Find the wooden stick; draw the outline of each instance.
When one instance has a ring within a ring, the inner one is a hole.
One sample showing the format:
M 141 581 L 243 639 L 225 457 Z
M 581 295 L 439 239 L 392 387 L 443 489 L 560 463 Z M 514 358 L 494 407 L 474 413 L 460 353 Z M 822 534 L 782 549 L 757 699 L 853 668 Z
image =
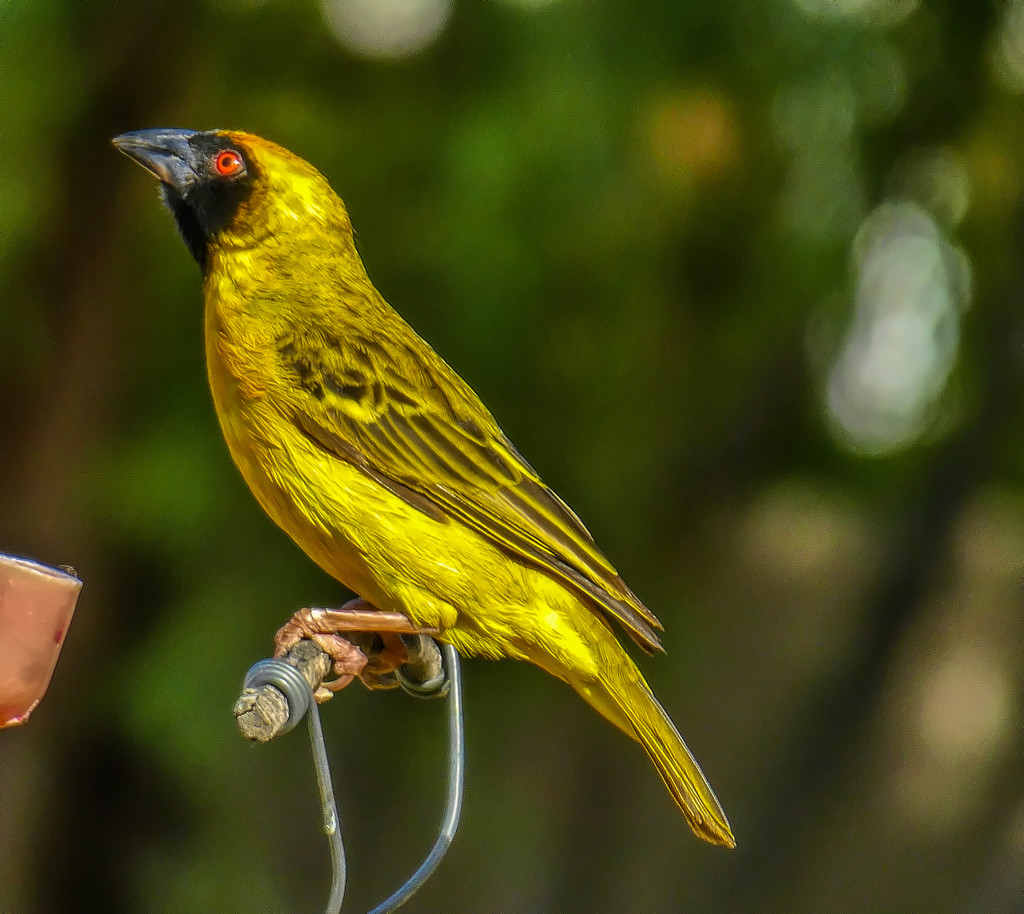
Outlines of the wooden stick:
M 274 685 L 264 685 L 257 689 L 245 688 L 233 708 L 239 730 L 247 739 L 266 743 L 281 733 L 289 718 L 289 708 L 284 695 Z M 312 641 L 302 640 L 289 650 L 281 659 L 295 667 L 304 677 L 314 692 L 319 688 L 322 681 L 331 674 L 332 660 Z

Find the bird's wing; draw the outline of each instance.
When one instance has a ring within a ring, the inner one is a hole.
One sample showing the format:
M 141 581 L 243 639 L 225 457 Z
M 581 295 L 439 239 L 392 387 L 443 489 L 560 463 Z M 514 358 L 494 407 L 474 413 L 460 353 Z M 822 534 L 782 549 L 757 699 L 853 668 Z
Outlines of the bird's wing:
M 291 399 L 294 423 L 316 446 L 358 467 L 414 507 L 439 520 L 457 519 L 479 532 L 504 551 L 559 578 L 602 616 L 616 619 L 641 648 L 649 652 L 662 649 L 655 629 L 662 625 L 624 583 L 574 512 L 547 486 L 521 456 L 470 388 L 402 322 L 403 332 L 365 336 L 347 328 L 341 340 L 330 335 L 282 338 L 278 349 L 285 378 L 305 395 Z

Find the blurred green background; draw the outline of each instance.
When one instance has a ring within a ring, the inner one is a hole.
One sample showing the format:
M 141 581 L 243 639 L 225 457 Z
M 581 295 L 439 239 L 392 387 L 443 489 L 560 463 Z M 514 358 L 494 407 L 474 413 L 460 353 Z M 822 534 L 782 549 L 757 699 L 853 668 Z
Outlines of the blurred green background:
M 329 882 L 307 744 L 301 734 L 256 748 L 238 737 L 230 711 L 245 669 L 270 651 L 272 632 L 300 605 L 337 605 L 349 597 L 264 517 L 229 461 L 205 387 L 198 274 L 145 174 L 110 148 L 111 135 L 148 126 L 237 127 L 269 136 L 317 164 L 347 202 L 368 269 L 381 291 L 478 391 L 529 460 L 582 516 L 627 580 L 665 622 L 668 655 L 640 664 L 717 788 L 740 844 L 732 854 L 695 841 L 641 752 L 559 683 L 522 664 L 466 663 L 468 787 L 464 820 L 451 853 L 409 912 L 1017 912 L 1024 908 L 1024 631 L 1024 2 L 1020 0 L 320 0 L 185 0 L 163 3 L 0 1 L 0 549 L 75 567 L 87 584 L 49 695 L 26 728 L 0 733 L 0 912 L 318 912 Z M 324 708 L 352 870 L 348 911 L 366 910 L 398 886 L 428 848 L 443 801 L 444 706 L 352 687 Z

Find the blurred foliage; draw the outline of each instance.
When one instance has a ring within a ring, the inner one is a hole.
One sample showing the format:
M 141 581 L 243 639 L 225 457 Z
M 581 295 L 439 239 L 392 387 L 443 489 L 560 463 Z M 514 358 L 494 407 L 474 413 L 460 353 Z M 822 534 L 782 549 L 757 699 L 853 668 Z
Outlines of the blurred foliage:
M 292 609 L 347 599 L 262 514 L 229 462 L 205 388 L 198 275 L 143 175 L 108 148 L 111 135 L 144 126 L 235 127 L 269 136 L 318 165 L 347 202 L 370 274 L 384 294 L 482 395 L 529 460 L 583 516 L 610 557 L 666 624 L 668 655 L 643 665 L 718 789 L 741 846 L 731 855 L 696 843 L 639 752 L 559 684 L 515 664 L 467 664 L 468 798 L 452 855 L 408 910 L 494 912 L 1010 912 L 1024 907 L 1024 797 L 1021 790 L 1024 314 L 1021 238 L 1024 3 L 969 0 L 667 0 L 627 3 L 568 0 L 186 0 L 173 4 L 0 0 L 0 549 L 76 566 L 87 586 L 49 697 L 25 729 L 0 734 L 0 911 L 22 914 L 89 909 L 118 912 L 319 910 L 328 880 L 307 750 L 299 736 L 254 749 L 238 738 L 229 712 L 242 675 Z M 443 708 L 351 688 L 324 709 L 351 859 L 350 910 L 364 910 L 393 890 L 428 846 L 442 799 Z

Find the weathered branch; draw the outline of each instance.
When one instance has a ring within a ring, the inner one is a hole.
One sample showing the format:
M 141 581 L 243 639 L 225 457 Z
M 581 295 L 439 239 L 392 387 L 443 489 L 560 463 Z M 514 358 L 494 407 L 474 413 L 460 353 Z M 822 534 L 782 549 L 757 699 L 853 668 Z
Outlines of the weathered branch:
M 285 697 L 279 689 L 272 685 L 263 685 L 257 689 L 245 688 L 233 708 L 239 730 L 246 738 L 259 742 L 268 742 L 282 732 L 289 717 L 289 708 Z M 281 659 L 293 666 L 300 672 L 315 692 L 331 671 L 332 662 L 319 646 L 309 640 L 301 640 Z
M 267 742 L 284 732 L 289 718 L 289 705 L 284 695 L 277 687 L 267 684 L 257 688 L 245 687 L 233 708 L 239 730 L 246 738 L 259 742 Z M 400 669 L 407 690 L 417 694 L 430 695 L 438 694 L 445 674 L 442 656 L 436 642 L 427 635 L 409 635 L 402 638 L 407 657 Z M 304 638 L 288 651 L 281 659 L 298 669 L 315 694 L 332 671 L 332 660 L 315 642 Z M 378 652 L 372 646 L 376 635 L 351 632 L 347 637 L 367 658 L 367 667 L 372 668 Z M 367 686 L 381 687 L 383 677 L 371 675 L 366 681 Z

